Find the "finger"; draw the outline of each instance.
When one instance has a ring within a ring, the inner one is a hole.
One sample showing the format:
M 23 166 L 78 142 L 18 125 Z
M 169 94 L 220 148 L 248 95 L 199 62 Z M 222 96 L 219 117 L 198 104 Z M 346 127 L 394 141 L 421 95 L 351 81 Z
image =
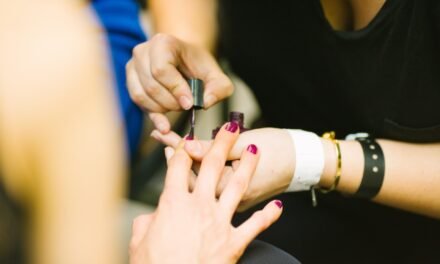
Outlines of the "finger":
M 206 82 L 204 96 L 204 104 L 205 108 L 208 108 L 227 97 L 228 97 L 232 94 L 234 90 L 233 85 L 230 79 L 221 71 L 214 72 L 213 76 L 209 78 Z
M 191 193 L 195 184 L 196 179 L 196 175 L 194 171 L 194 167 L 196 167 L 201 163 L 193 163 L 192 170 L 190 173 L 189 180 L 188 185 L 189 183 L 189 187 L 188 191 Z M 172 157 L 174 155 L 175 151 L 172 147 L 167 147 L 164 149 L 167 163 L 168 166 L 168 162 Z
M 142 74 L 138 72 L 139 79 L 142 86 L 147 95 L 158 104 L 164 108 L 164 109 L 176 111 L 181 109 L 180 105 L 168 89 L 154 79 L 151 72 L 147 72 Z
M 188 192 L 188 178 L 191 169 L 192 161 L 188 154 L 184 151 L 183 146 L 185 142 L 182 140 L 177 147 L 173 156 L 169 159 L 167 172 L 165 180 L 164 189 L 164 193 L 169 192 L 179 192 L 183 191 Z
M 234 171 L 238 169 L 240 164 L 240 160 L 233 160 L 232 163 L 232 168 Z
M 151 134 L 149 135 L 152 137 L 163 144 L 170 147 L 177 148 L 178 144 L 182 141 L 182 138 L 178 135 L 175 132 L 171 131 L 166 134 L 163 134 L 161 133 L 157 130 L 153 130 Z
M 276 221 L 278 220 L 282 213 L 283 205 L 280 200 L 274 200 L 267 204 L 263 209 L 256 212 L 247 220 L 243 224 L 236 228 L 236 240 L 239 246 L 246 246 L 258 235 L 265 230 L 270 226 Z
M 169 90 L 177 100 L 182 108 L 187 110 L 191 108 L 193 104 L 192 94 L 189 87 L 188 83 L 182 75 L 177 69 L 181 61 L 179 54 L 181 52 L 180 47 L 180 42 L 176 39 L 167 35 L 157 35 L 156 39 L 161 42 L 161 45 L 152 45 L 150 53 L 150 65 L 152 77 L 159 83 Z
M 192 192 L 194 189 L 197 177 L 195 173 L 196 172 L 192 172 L 190 176 L 189 183 L 189 192 Z
M 167 163 L 168 165 L 168 161 L 171 159 L 175 152 L 173 148 L 171 147 L 166 147 L 164 150 Z
M 132 236 L 130 242 L 130 249 L 132 250 L 136 249 L 144 237 L 153 218 L 153 213 L 149 214 L 144 214 L 137 217 L 133 220 L 132 227 Z
M 133 63 L 131 61 L 126 65 L 127 71 L 127 84 L 128 90 L 130 97 L 138 106 L 147 111 L 161 113 L 166 112 L 166 109 L 158 104 L 147 95 L 142 86 L 139 79 L 137 74 L 133 67 Z
M 159 130 L 159 132 L 163 134 L 168 134 L 166 133 L 170 132 L 171 127 L 170 123 L 168 119 L 164 114 L 159 113 L 155 113 L 151 112 L 153 113 L 149 113 L 149 117 L 153 123 L 155 128 Z
M 185 149 L 190 156 L 195 160 L 201 161 L 211 148 L 213 144 L 214 140 L 195 140 L 191 141 L 187 141 L 185 145 Z M 238 160 L 240 157 L 243 151 L 243 150 L 248 146 L 244 144 L 248 142 L 246 142 L 239 137 L 237 141 L 234 145 L 230 152 L 228 154 L 227 160 Z
M 221 100 L 231 95 L 233 91 L 233 86 L 231 81 L 223 72 L 216 60 L 208 51 L 196 48 L 194 46 L 186 45 L 181 48 L 186 50 L 181 52 L 181 58 L 185 64 L 186 68 L 190 71 L 187 71 L 203 81 L 205 85 L 204 98 L 204 104 L 205 108 L 209 108 L 220 100 Z
M 235 212 L 237 207 L 246 191 L 257 166 L 259 155 L 257 146 L 251 144 L 243 153 L 241 158 L 241 162 L 239 167 L 233 174 L 220 197 L 219 202 L 220 206 L 225 209 L 229 218 L 231 218 Z
M 195 160 L 201 161 L 211 148 L 213 144 L 213 140 L 207 141 L 196 140 L 187 141 L 185 145 L 185 149 L 190 156 Z
M 203 159 L 194 192 L 202 194 L 204 196 L 210 197 L 210 196 L 214 197 L 217 184 L 222 171 L 225 166 L 226 159 L 230 150 L 235 142 L 238 136 L 239 128 L 238 123 L 234 122 L 229 122 L 222 127 L 217 136 L 211 148 Z

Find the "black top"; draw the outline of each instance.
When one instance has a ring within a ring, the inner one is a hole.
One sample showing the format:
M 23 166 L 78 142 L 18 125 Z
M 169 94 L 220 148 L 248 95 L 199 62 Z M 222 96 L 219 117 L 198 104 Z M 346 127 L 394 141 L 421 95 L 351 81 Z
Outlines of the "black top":
M 377 137 L 412 142 L 440 142 L 440 0 L 388 0 L 370 24 L 362 30 L 351 32 L 334 31 L 325 17 L 319 0 L 220 0 L 220 54 L 228 58 L 232 68 L 253 90 L 261 107 L 267 126 L 286 128 L 299 128 L 320 133 L 334 129 L 339 139 L 352 132 L 369 132 Z M 318 196 L 318 208 L 312 208 L 310 193 L 283 194 L 285 209 L 281 218 L 262 238 L 286 250 L 304 263 L 440 263 L 440 222 L 432 219 L 383 206 L 364 200 L 347 198 L 335 193 Z
M 221 11 L 222 24 L 221 35 L 221 51 L 229 60 L 233 69 L 254 91 L 262 109 L 263 115 L 269 126 L 306 129 L 320 133 L 335 129 L 339 138 L 351 132 L 362 131 L 373 133 L 378 137 L 417 142 L 440 141 L 440 0 L 388 0 L 378 14 L 366 28 L 353 32 L 334 31 L 324 16 L 319 0 L 222 0 Z

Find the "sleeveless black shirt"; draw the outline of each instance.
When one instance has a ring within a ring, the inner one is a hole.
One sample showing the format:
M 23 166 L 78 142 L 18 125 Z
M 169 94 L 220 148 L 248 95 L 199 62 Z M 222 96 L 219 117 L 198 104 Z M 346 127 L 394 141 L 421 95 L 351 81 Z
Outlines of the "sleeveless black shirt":
M 360 131 L 370 132 L 377 137 L 416 142 L 427 142 L 440 141 L 440 0 L 387 0 L 377 15 L 367 27 L 359 31 L 345 32 L 333 30 L 325 17 L 319 0 L 221 0 L 221 53 L 228 58 L 234 71 L 249 85 L 256 95 L 265 120 L 269 126 L 306 129 L 319 133 L 335 129 L 340 138 L 348 133 Z

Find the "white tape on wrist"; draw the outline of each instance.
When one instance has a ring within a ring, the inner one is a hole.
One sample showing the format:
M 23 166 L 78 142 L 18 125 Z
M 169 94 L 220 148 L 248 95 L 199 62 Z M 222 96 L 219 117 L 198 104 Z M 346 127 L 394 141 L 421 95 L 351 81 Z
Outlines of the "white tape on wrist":
M 315 185 L 319 182 L 324 169 L 324 165 L 325 161 L 323 145 L 320 139 L 316 134 L 302 130 L 291 130 L 287 129 L 295 146 L 295 158 L 296 158 L 294 175 L 290 184 L 285 192 L 292 192 L 310 190 L 311 186 Z

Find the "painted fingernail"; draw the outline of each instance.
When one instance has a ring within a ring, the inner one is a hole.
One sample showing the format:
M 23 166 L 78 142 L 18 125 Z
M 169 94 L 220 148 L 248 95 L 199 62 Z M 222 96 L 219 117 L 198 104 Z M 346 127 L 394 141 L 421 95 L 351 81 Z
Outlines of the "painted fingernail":
M 257 154 L 258 149 L 256 145 L 252 144 L 251 144 L 247 147 L 247 151 L 251 152 L 253 154 Z
M 186 96 L 182 96 L 179 98 L 179 102 L 182 107 L 186 110 L 190 109 L 192 107 L 192 103 L 190 99 Z
M 230 122 L 226 125 L 225 129 L 230 132 L 233 133 L 234 133 L 238 130 L 239 126 L 238 123 L 234 122 Z
M 186 135 L 184 138 L 184 139 L 189 141 L 194 140 L 194 137 L 190 135 Z
M 283 208 L 283 204 L 281 200 L 276 200 L 275 203 L 280 209 Z

